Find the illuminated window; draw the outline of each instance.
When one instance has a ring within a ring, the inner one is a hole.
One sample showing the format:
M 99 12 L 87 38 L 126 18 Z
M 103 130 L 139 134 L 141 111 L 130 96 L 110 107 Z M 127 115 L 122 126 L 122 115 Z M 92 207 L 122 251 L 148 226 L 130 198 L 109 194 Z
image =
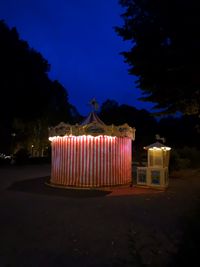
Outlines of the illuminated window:
M 160 150 L 149 150 L 149 165 L 152 166 L 162 166 L 162 150 L 158 149 Z
M 156 170 L 152 170 L 154 171 L 151 171 L 151 183 L 155 185 L 157 184 L 158 186 L 160 183 L 160 171 Z

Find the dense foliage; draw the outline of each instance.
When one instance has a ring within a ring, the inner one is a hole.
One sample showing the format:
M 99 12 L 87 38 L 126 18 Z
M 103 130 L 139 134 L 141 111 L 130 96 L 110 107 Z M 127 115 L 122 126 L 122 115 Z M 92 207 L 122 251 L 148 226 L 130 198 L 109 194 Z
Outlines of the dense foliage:
M 107 124 L 113 124 L 118 125 L 122 124 L 127 123 L 132 127 L 136 127 L 136 139 L 134 143 L 134 147 L 141 147 L 143 150 L 143 146 L 154 141 L 156 132 L 157 124 L 157 123 L 154 117 L 147 111 L 143 109 L 139 110 L 134 107 L 127 105 L 124 104 L 120 105 L 114 100 L 106 100 L 102 105 L 100 110 L 100 114 L 99 114 L 102 120 Z
M 179 110 L 185 114 L 200 114 L 200 80 L 199 76 L 200 68 L 200 27 L 199 4 L 197 0 L 164 0 L 160 1 L 150 0 L 119 0 L 120 4 L 126 11 L 121 15 L 125 24 L 121 27 L 116 27 L 117 33 L 126 41 L 131 41 L 132 46 L 130 50 L 122 53 L 126 63 L 130 65 L 129 74 L 137 76 L 137 85 L 143 92 L 142 100 L 156 103 L 155 108 L 160 109 L 165 113 L 174 113 Z
M 107 124 L 113 124 L 117 125 L 127 123 L 132 127 L 136 127 L 136 138 L 133 144 L 133 157 L 135 161 L 140 161 L 146 158 L 146 151 L 142 148 L 155 142 L 160 135 L 159 143 L 165 140 L 165 144 L 172 147 L 172 160 L 171 165 L 174 165 L 173 168 L 191 167 L 197 166 L 199 159 L 200 141 L 199 137 L 200 129 L 198 119 L 196 116 L 186 115 L 179 117 L 167 116 L 157 121 L 147 110 L 139 110 L 134 107 L 123 104 L 121 105 L 114 100 L 107 99 L 101 106 L 99 116 Z
M 47 145 L 48 135 L 48 126 L 54 125 L 63 120 L 68 121 L 72 120 L 71 110 L 75 109 L 68 101 L 68 95 L 66 89 L 57 81 L 52 81 L 48 76 L 50 66 L 46 59 L 38 52 L 29 46 L 27 42 L 20 39 L 19 35 L 15 27 L 11 29 L 6 25 L 4 21 L 0 21 L 0 90 L 1 94 L 0 101 L 0 120 L 1 126 L 0 151 L 2 152 L 9 149 L 11 142 L 14 142 L 13 148 L 18 149 L 25 146 L 30 152 L 32 145 L 40 155 Z

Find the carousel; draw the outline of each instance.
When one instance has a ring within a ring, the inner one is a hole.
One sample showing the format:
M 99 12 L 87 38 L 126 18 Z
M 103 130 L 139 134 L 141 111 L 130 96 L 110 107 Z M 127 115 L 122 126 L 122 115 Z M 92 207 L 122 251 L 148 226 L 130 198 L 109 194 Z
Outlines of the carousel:
M 55 127 L 49 129 L 49 140 L 51 141 L 52 153 L 52 161 L 50 185 L 61 187 L 76 187 L 87 188 L 110 187 L 120 185 L 130 184 L 132 181 L 132 142 L 135 138 L 135 128 L 131 128 L 127 123 L 119 126 L 111 125 L 105 125 L 93 110 L 81 124 L 70 125 L 62 122 Z

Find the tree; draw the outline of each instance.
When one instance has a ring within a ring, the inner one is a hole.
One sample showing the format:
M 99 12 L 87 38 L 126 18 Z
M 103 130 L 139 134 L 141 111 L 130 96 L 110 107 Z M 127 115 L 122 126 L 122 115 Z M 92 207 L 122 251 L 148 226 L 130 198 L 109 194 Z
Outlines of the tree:
M 20 40 L 17 30 L 14 28 L 10 30 L 2 20 L 0 23 L 0 59 L 1 57 L 0 67 L 1 99 L 1 106 L 0 104 L 1 113 L 4 117 L 7 116 L 7 119 L 15 117 L 21 117 L 30 119 L 39 116 L 43 113 L 44 107 L 48 101 L 48 92 L 49 80 L 47 74 L 50 68 L 48 62 L 43 58 L 41 54 L 30 48 L 27 42 Z
M 193 147 L 200 149 L 200 142 L 198 129 L 199 125 L 198 123 L 199 119 L 196 116 L 192 115 L 186 115 L 179 117 L 175 117 L 169 116 L 165 118 L 162 118 L 158 123 L 157 133 L 161 136 L 165 137 L 166 139 L 167 144 L 173 148 Z
M 27 42 L 20 39 L 19 35 L 15 27 L 11 29 L 6 25 L 4 21 L 0 21 L 0 107 L 0 121 L 2 129 L 0 135 L 0 151 L 5 150 L 5 142 L 8 149 L 10 142 L 14 143 L 13 140 L 18 141 L 30 150 L 31 144 L 38 148 L 38 151 L 42 151 L 48 139 L 48 127 L 56 124 L 62 121 L 71 121 L 75 118 L 71 112 L 73 106 L 69 103 L 67 90 L 57 81 L 52 81 L 48 76 L 50 66 L 46 59 L 38 52 L 29 46 Z M 12 133 L 16 134 L 15 138 L 12 138 Z
M 127 105 L 124 104 L 120 105 L 114 100 L 110 100 L 108 99 L 102 104 L 99 115 L 103 122 L 107 124 L 111 124 L 120 125 L 126 123 L 128 123 L 131 127 L 135 127 L 136 129 L 136 139 L 134 142 L 134 146 L 137 150 L 140 149 L 149 144 L 155 140 L 155 136 L 157 133 L 156 131 L 157 127 L 157 123 L 154 117 L 147 111 L 143 109 L 139 110 L 134 107 Z
M 131 41 L 132 47 L 130 50 L 122 53 L 126 63 L 130 65 L 129 74 L 137 76 L 137 87 L 143 91 L 143 95 L 142 100 L 156 103 L 154 108 L 162 110 L 162 113 L 169 114 L 179 111 L 185 114 L 200 114 L 200 30 L 200 20 L 198 2 L 197 0 L 164 0 L 160 1 L 150 0 L 119 0 L 120 4 L 126 10 L 122 15 L 124 23 L 123 27 L 116 27 L 116 32 L 126 41 Z

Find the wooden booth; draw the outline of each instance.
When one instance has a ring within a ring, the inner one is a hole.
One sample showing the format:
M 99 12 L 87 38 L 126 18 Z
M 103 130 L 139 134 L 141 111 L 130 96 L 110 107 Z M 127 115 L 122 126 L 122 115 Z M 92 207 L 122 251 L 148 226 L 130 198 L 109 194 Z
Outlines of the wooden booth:
M 147 167 L 138 167 L 137 170 L 137 185 L 143 186 L 152 187 L 160 189 L 164 189 L 168 187 L 169 181 L 168 176 L 168 172 L 170 153 L 171 148 L 164 145 L 158 142 L 155 143 L 150 145 L 146 147 L 143 148 L 147 150 L 148 158 Z

